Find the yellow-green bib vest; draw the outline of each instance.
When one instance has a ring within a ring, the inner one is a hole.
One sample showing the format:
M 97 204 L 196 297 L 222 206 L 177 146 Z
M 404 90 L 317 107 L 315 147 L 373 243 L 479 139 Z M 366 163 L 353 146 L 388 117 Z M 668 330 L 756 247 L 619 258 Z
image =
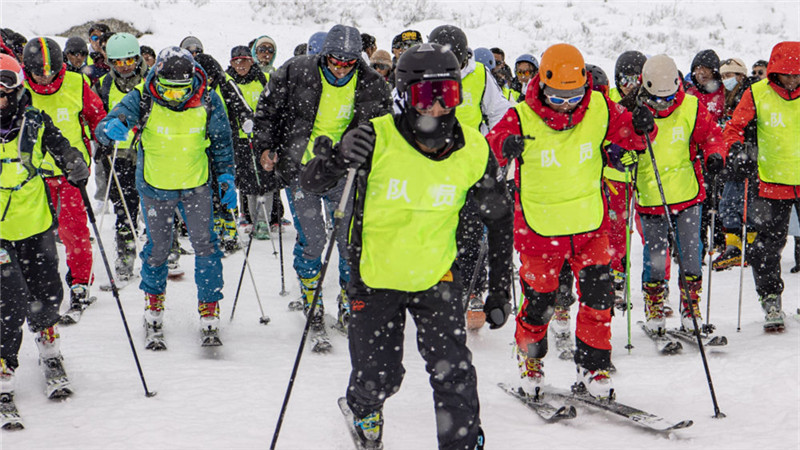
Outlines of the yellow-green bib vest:
M 119 90 L 115 83 L 112 81 L 109 88 L 108 95 L 108 108 L 109 112 L 119 103 L 120 103 L 126 94 Z M 117 142 L 116 145 L 118 149 L 128 149 L 131 145 L 134 137 L 134 133 L 130 132 L 126 140 Z M 103 78 L 112 76 L 108 74 Z
M 255 79 L 250 82 L 243 84 L 236 83 L 240 90 L 245 101 L 252 111 L 256 111 L 259 98 L 264 89 L 264 87 L 258 79 Z M 238 133 L 240 138 L 245 139 L 247 138 L 247 134 L 239 128 Z M 228 74 L 226 74 L 226 81 L 234 79 Z M 218 86 L 217 91 L 221 98 L 223 98 Z M 269 80 L 269 73 L 265 73 L 267 80 Z M 228 112 L 226 103 L 225 105 L 226 112 Z
M 610 100 L 616 103 L 620 102 L 622 97 L 620 91 L 616 88 L 610 88 L 608 96 Z
M 319 70 L 322 86 L 322 91 L 311 135 L 301 162 L 304 166 L 314 157 L 313 146 L 316 138 L 323 135 L 328 136 L 334 144 L 340 141 L 342 136 L 351 122 L 354 113 L 355 95 L 358 73 L 354 74 L 346 85 L 339 87 L 331 85 L 325 79 L 321 68 Z
M 37 94 L 28 86 L 32 99 L 32 106 L 47 113 L 52 119 L 55 126 L 59 128 L 63 136 L 76 148 L 81 152 L 87 165 L 91 165 L 91 159 L 84 142 L 80 115 L 83 109 L 83 85 L 84 79 L 81 74 L 70 72 L 65 72 L 61 87 L 56 93 L 48 95 Z M 56 165 L 51 155 L 47 154 L 42 165 L 42 169 L 52 172 L 52 176 L 58 176 L 64 174 Z
M 53 221 L 52 215 L 44 181 L 40 176 L 36 175 L 27 182 L 30 174 L 19 160 L 26 156 L 21 155 L 19 145 L 20 135 L 16 139 L 0 145 L 0 163 L 2 167 L 0 174 L 0 239 L 12 241 L 19 241 L 40 233 L 49 229 Z M 41 126 L 38 132 L 37 141 L 30 156 L 30 166 L 34 168 L 40 168 L 44 157 L 41 142 L 45 127 Z
M 608 129 L 609 113 L 605 98 L 600 92 L 592 92 L 590 103 L 582 120 L 573 128 L 559 131 L 552 129 L 524 102 L 515 106 L 520 119 L 520 125 L 523 135 L 535 136 L 535 140 L 526 140 L 522 158 L 523 163 L 519 165 L 520 177 L 520 200 L 525 220 L 529 227 L 541 236 L 567 236 L 596 230 L 601 226 L 605 212 L 601 179 L 603 167 L 602 145 Z
M 470 188 L 479 181 L 485 172 L 489 154 L 489 147 L 484 137 L 476 130 L 463 128 L 465 147 L 443 160 L 435 161 L 421 154 L 407 142 L 397 130 L 390 114 L 372 120 L 376 137 L 371 169 L 367 181 L 363 210 L 362 247 L 359 267 L 361 278 L 368 287 L 413 292 L 424 291 L 437 284 L 449 271 L 457 255 L 456 236 L 460 212 Z
M 627 183 L 630 179 L 630 175 L 628 175 L 624 172 L 607 165 L 604 169 L 603 174 L 604 177 L 610 180 Z M 619 102 L 621 98 L 620 94 L 617 88 L 612 88 L 609 92 L 609 99 L 615 102 Z
M 486 73 L 485 66 L 481 63 L 475 61 L 475 69 L 462 80 L 462 91 L 463 103 L 456 108 L 456 118 L 463 128 L 470 128 L 478 131 L 483 120 L 483 114 L 481 109 L 481 105 L 486 86 Z
M 655 157 L 666 200 L 668 205 L 679 204 L 693 199 L 699 194 L 699 185 L 690 151 L 690 142 L 695 126 L 698 109 L 698 98 L 687 94 L 682 104 L 667 117 L 661 118 L 656 117 L 655 122 L 658 128 L 658 134 L 652 143 L 653 153 Z M 638 205 L 645 207 L 661 206 L 662 202 L 651 159 L 648 154 L 639 158 L 637 179 Z
M 512 89 L 508 87 L 503 87 L 502 90 L 504 98 L 505 98 L 511 102 L 511 103 L 515 104 L 519 102 L 520 92 Z
M 766 182 L 787 185 L 800 185 L 800 102 L 796 99 L 790 101 L 783 98 L 770 87 L 766 79 L 751 85 L 752 92 L 757 114 L 758 164 L 759 178 Z
M 159 189 L 169 190 L 192 189 L 208 182 L 209 161 L 205 150 L 211 144 L 206 135 L 207 115 L 206 108 L 202 105 L 177 112 L 153 102 L 150 116 L 141 136 L 144 159 L 144 180 L 150 185 Z

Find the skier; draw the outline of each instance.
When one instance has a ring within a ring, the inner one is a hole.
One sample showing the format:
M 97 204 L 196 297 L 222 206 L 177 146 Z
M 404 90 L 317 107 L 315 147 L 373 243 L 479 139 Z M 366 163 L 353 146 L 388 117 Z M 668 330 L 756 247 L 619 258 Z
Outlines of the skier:
M 270 37 L 266 35 L 263 35 L 256 39 L 250 49 L 251 55 L 257 66 L 264 74 L 270 74 L 275 72 L 274 61 L 277 54 L 277 46 L 275 41 Z
M 653 142 L 653 150 L 662 183 L 663 192 L 670 210 L 670 217 L 666 218 L 652 162 L 649 156 L 640 157 L 636 184 L 637 194 L 637 210 L 641 219 L 645 245 L 642 281 L 646 319 L 645 325 L 650 332 L 662 335 L 666 330 L 663 302 L 667 296 L 664 259 L 662 255 L 668 254 L 668 220 L 672 221 L 677 234 L 675 245 L 682 259 L 684 279 L 679 280 L 681 301 L 681 325 L 687 331 L 694 331 L 691 308 L 699 323 L 701 317 L 699 305 L 702 282 L 702 245 L 699 235 L 702 205 L 706 193 L 703 184 L 703 168 L 713 177 L 723 170 L 725 151 L 720 130 L 713 117 L 696 97 L 686 95 L 681 85 L 677 67 L 672 59 L 666 55 L 659 55 L 649 58 L 643 65 L 642 84 L 637 95 L 639 101 L 652 110 L 661 134 Z
M 757 173 L 759 182 L 758 194 L 752 198 L 753 219 L 757 233 L 751 252 L 746 256 L 750 260 L 759 301 L 766 314 L 764 328 L 768 331 L 783 330 L 782 296 L 784 285 L 781 275 L 781 254 L 786 242 L 790 214 L 800 206 L 800 154 L 797 150 L 797 144 L 800 139 L 798 124 L 800 120 L 796 100 L 800 95 L 800 63 L 796 57 L 800 52 L 800 42 L 785 41 L 776 44 L 772 51 L 767 68 L 767 78 L 752 85 L 743 96 L 724 132 L 725 143 L 729 148 L 730 169 L 744 176 Z M 751 154 L 743 143 L 746 126 L 755 122 L 758 145 L 758 156 Z
M 511 311 L 507 288 L 510 282 L 513 215 L 505 184 L 496 182 L 499 168 L 483 136 L 475 129 L 461 125 L 454 108 L 461 102 L 461 65 L 454 55 L 438 44 L 428 43 L 411 47 L 400 57 L 396 69 L 396 87 L 402 99 L 401 113 L 379 117 L 346 133 L 334 149 L 317 139 L 318 157 L 310 162 L 300 180 L 304 188 L 321 192 L 337 184 L 348 167 L 358 167 L 355 204 L 349 235 L 349 257 L 352 273 L 347 289 L 353 305 L 349 338 L 352 368 L 346 399 L 359 440 L 369 448 L 380 448 L 383 426 L 383 402 L 399 389 L 404 373 L 402 362 L 403 331 L 407 310 L 418 326 L 418 343 L 434 393 L 439 449 L 483 449 L 475 371 L 466 341 L 462 292 L 466 287 L 456 259 L 459 212 L 470 198 L 482 205 L 481 218 L 489 229 L 490 289 L 484 309 L 492 329 L 502 327 Z
M 467 38 L 462 29 L 452 25 L 444 25 L 434 28 L 429 37 L 430 42 L 440 44 L 453 52 L 459 62 L 461 69 L 463 102 L 456 108 L 456 115 L 461 125 L 477 130 L 485 134 L 499 122 L 511 105 L 502 95 L 502 91 L 488 68 L 469 55 Z M 462 212 L 463 216 L 458 234 L 459 262 L 467 289 L 465 301 L 467 305 L 467 326 L 471 331 L 481 328 L 485 322 L 482 295 L 485 289 L 486 271 L 486 262 L 480 260 L 481 246 L 485 244 L 485 230 L 479 217 L 480 205 L 469 201 Z M 468 286 L 473 286 L 471 292 Z
M 4 411 L 8 409 L 14 393 L 14 373 L 19 365 L 18 355 L 23 335 L 22 327 L 26 319 L 38 346 L 40 362 L 47 380 L 46 392 L 49 398 L 61 398 L 69 396 L 73 392 L 63 366 L 58 327 L 59 309 L 63 296 L 63 289 L 58 273 L 58 254 L 53 230 L 56 224 L 48 198 L 46 185 L 40 173 L 46 152 L 57 167 L 67 173 L 66 180 L 77 186 L 84 186 L 89 176 L 89 170 L 81 152 L 75 148 L 64 138 L 47 113 L 31 106 L 31 96 L 23 84 L 23 70 L 13 56 L 2 54 L 0 58 L 0 163 L 0 208 L 3 212 L 0 230 L 0 349 L 0 402 Z M 7 417 L 3 416 L 1 425 L 5 428 Z
M 139 197 L 135 182 L 135 149 L 132 149 L 132 136 L 124 141 L 117 142 L 111 147 L 99 146 L 99 161 L 105 167 L 108 174 L 112 173 L 109 159 L 114 160 L 114 170 L 125 201 L 125 205 L 114 180 L 110 179 L 111 185 L 109 196 L 113 203 L 116 217 L 115 230 L 115 238 L 117 253 L 115 264 L 116 282 L 125 283 L 134 276 L 134 267 L 136 246 L 134 240 L 134 233 L 138 223 Z M 141 83 L 148 69 L 141 56 L 138 40 L 130 33 L 118 33 L 110 38 L 106 46 L 106 53 L 111 70 L 101 81 L 97 90 L 106 112 L 110 111 L 128 93 Z M 131 223 L 127 222 L 126 207 L 130 215 Z
M 208 89 L 205 74 L 188 51 L 175 47 L 167 47 L 160 52 L 153 70 L 149 71 L 143 83 L 123 97 L 96 129 L 98 140 L 105 145 L 128 139 L 130 129 L 136 127 L 141 138 L 137 150 L 136 182 L 146 226 L 147 241 L 140 255 L 142 264 L 140 288 L 145 292 L 145 320 L 149 349 L 158 350 L 167 348 L 163 338 L 163 314 L 167 275 L 167 260 L 173 240 L 174 208 L 181 210 L 195 254 L 195 280 L 198 291 L 198 306 L 204 345 L 218 345 L 219 309 L 223 285 L 221 256 L 217 237 L 213 232 L 210 174 L 212 168 L 225 192 L 220 194 L 223 204 L 229 209 L 236 205 L 231 133 L 222 102 L 216 93 Z M 186 149 L 182 152 L 173 152 L 175 147 Z
M 233 140 L 236 163 L 236 181 L 240 194 L 245 198 L 249 209 L 250 223 L 254 224 L 252 234 L 256 239 L 264 240 L 270 237 L 269 223 L 271 211 L 273 207 L 273 195 L 278 195 L 274 175 L 263 170 L 256 160 L 260 155 L 256 155 L 252 140 L 253 123 L 252 116 L 257 106 L 258 100 L 269 79 L 269 73 L 264 73 L 255 65 L 249 49 L 244 45 L 232 48 L 230 64 L 226 72 L 226 81 L 235 83 L 242 95 L 235 94 L 235 98 L 223 98 L 228 109 L 232 130 L 236 130 Z M 246 119 L 241 120 L 235 111 L 242 109 Z M 247 105 L 241 105 L 242 97 Z
M 61 50 L 57 43 L 50 38 L 38 37 L 28 42 L 24 50 L 23 66 L 26 86 L 31 92 L 33 106 L 48 113 L 72 146 L 80 150 L 86 163 L 90 164 L 91 132 L 105 115 L 101 100 L 90 88 L 88 81 L 80 74 L 66 71 Z M 88 289 L 92 264 L 92 252 L 86 212 L 79 189 L 68 183 L 60 168 L 55 165 L 49 153 L 42 164 L 46 183 L 49 189 L 51 203 L 58 214 L 58 236 L 65 246 L 68 271 L 65 279 L 70 287 L 70 310 L 81 311 L 89 305 Z M 84 123 L 88 124 L 89 129 L 83 127 Z
M 305 191 L 299 184 L 299 174 L 305 165 L 314 158 L 314 140 L 320 136 L 326 136 L 337 143 L 345 132 L 364 122 L 391 111 L 391 101 L 387 83 L 360 58 L 361 41 L 358 29 L 336 24 L 327 34 L 320 54 L 295 57 L 282 66 L 270 79 L 268 86 L 259 100 L 255 118 L 255 146 L 261 153 L 260 162 L 266 171 L 275 170 L 282 183 L 288 186 L 290 208 L 298 235 L 294 250 L 294 267 L 300 283 L 301 299 L 289 305 L 290 309 L 309 311 L 320 274 L 321 257 L 326 241 L 323 201 L 332 212 L 341 196 L 344 185 L 343 181 L 322 193 Z M 342 226 L 336 238 L 339 251 L 339 274 L 338 319 L 341 326 L 345 328 L 351 311 L 345 287 L 349 278 L 349 268 L 347 262 L 346 229 Z M 322 296 L 320 296 L 317 316 L 312 319 L 316 331 L 324 330 Z
M 634 132 L 655 134 L 652 115 L 646 108 L 640 108 L 632 114 L 614 103 L 608 103 L 601 93 L 592 91 L 592 77 L 587 78 L 583 57 L 578 49 L 568 44 L 557 44 L 544 51 L 538 73 L 529 83 L 524 101 L 509 110 L 487 138 L 501 165 L 520 158 L 515 171 L 516 202 L 515 213 L 515 246 L 521 257 L 520 279 L 525 299 L 517 320 L 516 343 L 523 388 L 529 395 L 536 395 L 543 380 L 542 360 L 547 352 L 547 330 L 557 295 L 560 270 L 566 259 L 577 276 L 580 305 L 577 321 L 575 358 L 578 381 L 595 397 L 609 397 L 613 388 L 609 374 L 611 349 L 609 326 L 614 297 L 609 271 L 609 247 L 607 234 L 606 207 L 601 187 L 603 160 L 603 141 L 608 141 L 628 150 L 644 150 L 644 140 Z
M 512 88 L 512 90 L 516 96 L 512 101 L 515 103 L 524 101 L 528 85 L 534 76 L 538 71 L 539 66 L 538 62 L 534 56 L 530 54 L 522 54 L 516 59 L 515 64 L 516 83 Z
M 68 39 L 65 44 L 64 51 L 65 59 L 64 61 L 67 66 L 67 70 L 76 73 L 84 73 L 84 70 L 88 72 L 88 68 L 86 61 L 88 54 L 88 50 L 86 42 L 80 37 L 75 36 Z

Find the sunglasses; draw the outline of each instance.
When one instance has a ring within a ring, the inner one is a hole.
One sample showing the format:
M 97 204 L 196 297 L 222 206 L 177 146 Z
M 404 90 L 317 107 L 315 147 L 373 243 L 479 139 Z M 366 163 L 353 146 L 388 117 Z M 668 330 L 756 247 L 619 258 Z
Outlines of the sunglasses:
M 190 46 L 185 49 L 188 51 L 193 55 L 199 54 L 203 53 L 203 50 L 200 48 L 196 46 Z
M 101 35 L 91 35 L 90 38 L 93 41 L 99 41 L 101 37 Z
M 583 98 L 586 95 L 582 94 L 580 95 L 568 98 L 564 98 L 556 96 L 546 96 L 546 97 L 550 104 L 558 106 L 566 104 L 574 105 L 580 103 Z
M 137 62 L 137 58 L 135 57 L 130 57 L 126 58 L 118 59 L 111 60 L 111 62 L 114 66 L 119 67 L 134 66 Z
M 519 76 L 529 76 L 534 72 L 531 70 L 517 70 L 516 73 Z
M 765 73 L 765 71 L 763 70 L 753 70 L 752 73 L 753 76 L 763 76 Z
M 259 53 L 263 53 L 274 54 L 275 50 L 273 47 L 265 45 L 261 45 L 256 48 L 256 52 Z
M 156 81 L 156 90 L 163 99 L 170 101 L 180 101 L 186 98 L 191 94 L 192 90 L 191 84 L 187 85 L 171 85 L 160 81 Z
M 356 63 L 357 59 L 353 58 L 354 59 L 346 59 L 337 57 L 332 55 L 328 55 L 327 60 L 329 63 L 338 68 L 348 68 L 354 66 Z
M 77 52 L 67 52 L 68 55 L 79 56 L 83 57 L 87 57 L 88 56 L 88 52 L 86 51 L 79 51 Z
M 376 63 L 377 64 L 372 64 L 372 68 L 376 70 L 387 70 L 391 69 L 391 65 L 386 64 Z
M 406 100 L 414 107 L 420 110 L 425 111 L 432 109 L 438 101 L 446 109 L 457 107 L 461 102 L 461 87 L 459 82 L 455 80 L 436 80 L 434 81 L 425 81 L 417 83 L 411 86 L 406 96 Z
M 0 87 L 11 89 L 13 89 L 21 85 L 23 81 L 22 74 L 11 70 L 0 70 Z
M 677 93 L 671 95 L 662 97 L 654 95 L 652 95 L 649 97 L 651 101 L 656 102 L 669 102 L 673 101 L 676 97 Z

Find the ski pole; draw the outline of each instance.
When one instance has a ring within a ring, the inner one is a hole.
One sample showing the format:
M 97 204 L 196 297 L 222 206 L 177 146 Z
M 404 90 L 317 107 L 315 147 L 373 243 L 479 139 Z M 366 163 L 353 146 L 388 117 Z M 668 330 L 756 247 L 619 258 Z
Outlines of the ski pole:
M 715 227 L 717 209 L 719 206 L 717 197 L 718 191 L 718 177 L 715 175 L 712 185 L 712 197 L 711 204 L 712 206 L 710 211 L 711 219 L 709 241 L 708 264 L 707 297 L 706 320 L 706 327 L 709 328 L 710 318 L 711 283 L 712 280 L 713 266 L 713 255 L 715 247 L 714 245 Z
M 355 177 L 356 173 L 356 167 L 349 167 L 347 177 L 339 204 L 334 214 L 334 229 L 328 242 L 328 246 L 321 266 L 318 283 L 316 287 L 310 309 L 307 314 L 306 321 L 300 343 L 289 380 L 285 395 L 270 447 L 271 450 L 275 449 L 282 424 L 294 384 L 312 320 L 314 316 L 321 294 L 323 283 L 332 252 L 333 247 L 336 245 L 336 234 L 339 228 L 344 221 L 345 211 Z
M 689 294 L 684 271 L 682 252 L 677 252 L 679 276 L 679 286 L 683 290 L 683 294 L 690 304 L 689 309 L 690 315 L 692 319 L 694 328 L 694 334 L 697 340 L 699 350 L 703 364 L 712 401 L 715 414 L 714 418 L 723 418 L 726 416 L 720 410 L 717 401 L 709 368 L 696 317 L 694 313 L 694 307 L 692 299 Z M 664 191 L 650 137 L 646 132 L 644 135 L 652 164 L 664 211 L 669 233 L 674 243 L 678 244 L 677 234 L 670 216 L 670 211 L 665 196 Z
M 740 266 L 739 288 L 737 322 L 737 332 L 740 332 L 741 328 L 742 305 L 743 289 L 744 268 L 745 262 L 747 242 L 747 221 L 748 199 L 749 179 L 745 177 L 744 186 L 744 200 L 742 226 L 742 252 Z
M 512 302 L 512 314 L 516 316 L 518 314 L 519 308 L 517 304 L 517 300 L 515 280 L 515 268 L 512 260 L 511 268 L 510 281 L 511 279 Z
M 112 173 L 109 173 L 105 192 L 103 205 L 101 208 L 101 217 L 99 229 L 103 229 L 104 220 L 108 207 L 112 177 Z M 92 257 L 92 260 L 90 268 L 89 284 L 87 288 L 87 299 L 91 297 L 91 291 L 94 279 L 94 264 L 96 258 Z M 112 161 L 112 170 L 117 156 L 117 143 L 115 140 L 113 153 L 111 161 Z M 89 203 L 87 208 L 91 207 Z M 124 115 L 122 115 L 123 119 L 124 121 Z
M 237 304 L 243 279 L 245 268 L 247 268 L 252 281 L 255 294 L 259 308 L 261 312 L 261 316 L 259 320 L 260 323 L 265 325 L 269 323 L 271 319 L 265 314 L 263 308 L 258 291 L 257 290 L 255 279 L 248 261 L 250 251 L 253 239 L 251 235 L 246 249 L 244 261 L 240 275 L 234 300 L 231 313 L 230 321 L 232 321 L 234 317 Z
M 630 170 L 626 167 L 626 180 L 630 185 L 625 187 L 626 191 L 626 203 L 627 217 L 625 234 L 626 234 L 625 276 L 625 286 L 624 297 L 627 313 L 627 343 L 626 348 L 629 354 L 634 347 L 631 342 L 631 320 L 632 303 L 630 293 L 630 283 L 631 275 L 630 258 L 631 236 L 633 228 L 633 220 L 635 209 L 635 196 L 636 181 L 638 173 L 638 163 L 631 178 Z
M 118 289 L 117 289 L 111 269 L 104 248 L 102 241 L 91 206 L 91 202 L 86 191 L 85 183 L 79 187 L 85 208 L 94 232 L 105 268 L 110 284 L 112 293 L 116 301 L 135 362 L 145 393 L 146 397 L 152 397 L 156 395 L 156 391 L 150 391 L 147 386 L 135 347 L 133 343 L 131 335 L 121 302 Z
M 111 168 L 111 173 L 113 177 L 118 192 L 120 196 L 120 200 L 123 206 L 126 217 L 129 225 L 130 225 L 132 233 L 134 237 L 134 242 L 137 255 L 140 251 L 138 242 L 139 238 L 138 232 L 132 219 L 129 209 L 127 205 L 126 198 L 121 187 L 119 180 L 112 162 L 111 158 L 107 156 L 107 158 L 112 165 Z
M 282 230 L 283 226 L 279 218 L 278 228 L 279 244 L 280 263 L 281 283 L 281 290 L 279 293 L 280 296 L 285 296 L 289 294 L 285 288 L 285 274 L 284 267 L 283 244 L 283 235 Z M 276 190 L 275 195 L 278 195 L 280 199 L 280 190 Z

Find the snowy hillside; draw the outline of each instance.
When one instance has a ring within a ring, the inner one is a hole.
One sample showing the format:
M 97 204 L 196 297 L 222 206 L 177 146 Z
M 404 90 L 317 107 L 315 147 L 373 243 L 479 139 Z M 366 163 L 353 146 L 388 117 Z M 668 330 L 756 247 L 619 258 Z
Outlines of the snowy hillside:
M 245 276 L 234 322 L 228 320 L 244 255 L 241 251 L 223 260 L 225 280 L 221 336 L 225 346 L 210 351 L 199 346 L 196 290 L 193 281 L 193 257 L 185 256 L 180 260 L 187 273 L 182 281 L 168 283 L 165 322 L 169 351 L 156 353 L 143 349 L 142 294 L 134 283 L 120 292 L 122 301 L 149 388 L 159 395 L 145 399 L 113 296 L 93 288 L 98 299 L 76 326 L 61 328 L 65 365 L 77 394 L 62 403 L 47 401 L 32 334 L 26 332 L 20 356 L 16 399 L 27 429 L 0 434 L 2 450 L 54 449 L 248 449 L 269 447 L 302 330 L 303 314 L 288 311 L 285 304 L 299 294 L 290 256 L 295 233 L 289 226 L 284 236 L 287 297 L 280 297 L 280 267 L 269 242 L 255 241 L 251 254 L 256 286 L 271 324 L 262 326 L 251 279 Z M 582 50 L 588 62 L 601 65 L 611 77 L 617 54 L 628 49 L 671 54 L 685 72 L 696 51 L 713 47 L 721 58 L 741 57 L 749 67 L 757 59 L 766 59 L 775 42 L 800 39 L 800 2 L 579 1 L 565 2 L 451 2 L 380 0 L 361 2 L 310 2 L 265 0 L 184 2 L 149 0 L 141 2 L 0 1 L 0 25 L 31 36 L 52 36 L 91 19 L 120 18 L 149 33 L 139 41 L 157 49 L 176 44 L 189 33 L 200 37 L 207 51 L 226 65 L 230 49 L 264 33 L 278 41 L 278 63 L 287 59 L 295 45 L 340 21 L 376 36 L 379 48 L 389 49 L 392 36 L 409 27 L 426 34 L 440 23 L 454 23 L 465 28 L 472 47 L 503 47 L 509 60 L 526 51 L 539 55 L 550 44 L 566 40 Z M 602 413 L 579 407 L 576 419 L 550 425 L 496 387 L 497 382 L 515 383 L 519 375 L 512 348 L 514 322 L 495 332 L 486 328 L 468 336 L 478 374 L 482 421 L 489 449 L 575 448 L 654 449 L 798 449 L 800 440 L 800 322 L 789 317 L 783 335 L 765 335 L 750 269 L 744 275 L 742 332 L 736 332 L 739 285 L 739 269 L 713 274 L 711 320 L 729 340 L 729 346 L 707 351 L 716 394 L 725 419 L 715 419 L 699 351 L 686 343 L 680 355 L 661 356 L 634 323 L 643 319 L 641 285 L 642 247 L 634 236 L 632 290 L 634 303 L 631 353 L 627 352 L 627 318 L 618 312 L 611 325 L 618 400 L 674 420 L 694 419 L 694 427 L 664 435 L 650 432 Z M 330 355 L 304 354 L 278 445 L 280 449 L 346 449 L 353 448 L 335 401 L 346 389 L 350 366 L 346 339 L 331 332 L 334 350 Z M 409 320 L 405 344 L 406 375 L 401 391 L 386 402 L 384 441 L 387 449 L 431 449 L 437 446 L 431 389 L 416 347 L 415 328 Z M 792 316 L 800 305 L 800 274 L 789 274 L 793 261 L 790 242 L 783 256 L 784 310 Z M 575 380 L 574 363 L 560 360 L 553 350 L 544 361 L 548 384 L 565 389 Z M 335 311 L 337 269 L 333 263 L 324 290 L 327 311 Z M 106 215 L 101 237 L 108 251 L 113 252 L 113 215 Z M 672 270 L 671 305 L 678 305 L 677 273 Z M 97 255 L 98 284 L 107 280 Z M 59 246 L 62 274 L 66 273 L 63 246 Z M 701 306 L 704 315 L 707 295 L 704 291 Z M 678 318 L 671 318 L 667 325 L 678 326 Z

